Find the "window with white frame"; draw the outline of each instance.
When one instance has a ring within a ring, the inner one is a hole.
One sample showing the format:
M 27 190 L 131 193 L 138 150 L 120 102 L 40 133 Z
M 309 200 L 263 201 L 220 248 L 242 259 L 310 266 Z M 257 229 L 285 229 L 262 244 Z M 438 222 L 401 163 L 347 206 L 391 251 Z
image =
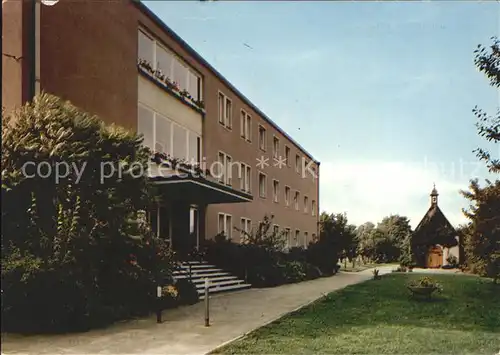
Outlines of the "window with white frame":
M 311 208 L 312 212 L 312 216 L 316 216 L 316 201 L 314 200 L 312 200 Z
M 297 229 L 295 232 L 294 240 L 295 244 L 295 246 L 299 246 L 303 244 L 302 243 L 300 239 L 300 230 Z
M 300 193 L 297 191 L 295 191 L 294 198 L 294 205 L 296 210 L 298 211 L 299 209 L 299 199 Z
M 285 145 L 285 161 L 287 166 L 290 166 L 290 155 L 291 151 L 290 147 L 289 147 Z
M 202 100 L 202 80 L 200 76 L 182 60 L 169 49 L 157 40 L 148 34 L 143 30 L 138 30 L 138 59 L 147 61 L 153 70 L 158 70 L 166 77 L 173 82 L 177 83 L 180 91 L 186 90 L 194 100 Z
M 143 144 L 149 148 L 155 151 L 168 154 L 173 157 L 181 159 L 186 159 L 191 162 L 198 162 L 201 155 L 201 137 L 196 133 L 177 124 L 143 104 L 138 104 L 138 132 L 144 136 Z
M 279 181 L 277 180 L 273 180 L 273 201 L 277 203 L 278 201 L 279 203 Z
M 307 247 L 308 243 L 308 232 L 304 232 L 304 242 L 303 246 L 304 248 Z
M 280 234 L 279 229 L 279 225 L 275 224 L 273 226 L 273 232 L 275 236 L 278 236 Z
M 251 232 L 251 220 L 243 217 L 240 222 L 240 241 L 242 242 L 246 240 L 250 234 Z
M 266 142 L 267 138 L 266 134 L 266 130 L 263 126 L 259 125 L 259 147 L 260 149 L 265 151 L 266 149 Z
M 304 196 L 304 213 L 308 213 L 308 197 L 306 196 Z
M 232 159 L 230 156 L 226 155 L 226 184 L 228 185 L 232 185 Z
M 259 172 L 259 177 L 258 175 L 259 183 L 259 196 L 263 198 L 267 197 L 266 196 L 267 190 L 266 192 L 267 182 L 267 176 L 263 173 Z
M 311 168 L 311 172 L 312 180 L 314 181 L 317 177 L 317 171 L 315 167 L 313 165 Z
M 276 159 L 280 158 L 279 157 L 279 138 L 275 136 L 273 138 L 273 157 Z
M 224 213 L 219 213 L 218 216 L 218 233 L 220 234 L 224 234 L 228 239 L 232 237 L 232 215 Z
M 251 142 L 251 117 L 246 111 L 242 110 L 240 112 L 240 136 L 249 142 Z
M 291 229 L 289 228 L 285 228 L 284 231 L 284 235 L 286 246 L 286 248 L 290 248 L 292 244 L 291 237 Z
M 300 173 L 300 157 L 297 153 L 295 160 L 295 169 L 297 173 Z
M 248 164 L 241 163 L 240 166 L 240 189 L 243 191 L 250 193 L 251 189 L 251 168 Z
M 290 206 L 291 190 L 292 189 L 288 186 L 285 186 L 285 204 L 286 206 Z
M 232 127 L 232 101 L 225 95 L 221 92 L 219 90 L 218 97 L 218 111 L 219 123 L 223 125 L 225 127 L 229 129 L 233 128 Z
M 227 185 L 231 185 L 232 183 L 232 160 L 230 156 L 223 152 L 219 151 L 218 156 L 218 167 L 219 165 L 218 174 L 218 181 Z

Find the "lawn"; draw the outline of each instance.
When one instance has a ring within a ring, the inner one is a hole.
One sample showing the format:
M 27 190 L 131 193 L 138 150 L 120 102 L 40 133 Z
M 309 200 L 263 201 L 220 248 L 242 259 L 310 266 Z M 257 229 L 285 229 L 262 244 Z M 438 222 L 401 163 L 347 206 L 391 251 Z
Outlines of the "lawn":
M 224 354 L 313 354 L 318 353 L 341 354 L 455 354 L 469 353 L 494 355 L 500 351 L 500 285 L 495 286 L 488 280 L 473 276 L 457 275 L 429 275 L 443 285 L 443 294 L 434 296 L 432 301 L 415 300 L 411 298 L 406 288 L 408 280 L 423 276 L 416 274 L 388 274 L 379 279 L 347 287 L 341 291 L 335 292 L 292 315 L 287 316 L 242 338 L 214 352 Z

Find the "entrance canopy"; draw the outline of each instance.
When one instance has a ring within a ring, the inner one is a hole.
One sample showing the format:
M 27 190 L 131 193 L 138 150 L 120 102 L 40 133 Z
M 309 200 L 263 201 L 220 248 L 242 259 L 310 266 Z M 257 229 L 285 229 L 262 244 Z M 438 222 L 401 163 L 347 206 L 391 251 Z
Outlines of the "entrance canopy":
M 236 190 L 213 179 L 206 176 L 195 174 L 191 172 L 172 169 L 168 169 L 162 168 L 160 175 L 157 171 L 150 171 L 149 177 L 153 184 L 157 186 L 163 195 L 168 196 L 169 200 L 178 201 L 187 201 L 194 204 L 216 204 L 227 203 L 250 202 L 254 199 L 251 194 Z

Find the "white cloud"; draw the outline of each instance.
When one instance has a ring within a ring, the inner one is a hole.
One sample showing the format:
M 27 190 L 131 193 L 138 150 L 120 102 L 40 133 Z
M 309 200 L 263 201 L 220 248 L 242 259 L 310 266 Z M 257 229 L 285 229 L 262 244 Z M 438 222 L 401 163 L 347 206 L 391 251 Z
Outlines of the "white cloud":
M 435 182 L 439 195 L 439 204 L 443 212 L 454 226 L 466 221 L 460 209 L 467 206 L 467 201 L 459 195 L 459 190 L 467 188 L 469 178 L 463 174 L 452 173 L 451 166 L 447 169 L 426 161 L 422 163 L 386 162 L 322 162 L 320 169 L 320 178 L 321 210 L 336 213 L 346 211 L 350 222 L 360 224 L 367 221 L 378 222 L 385 216 L 392 214 L 398 214 L 408 216 L 414 229 L 430 206 L 429 194 Z

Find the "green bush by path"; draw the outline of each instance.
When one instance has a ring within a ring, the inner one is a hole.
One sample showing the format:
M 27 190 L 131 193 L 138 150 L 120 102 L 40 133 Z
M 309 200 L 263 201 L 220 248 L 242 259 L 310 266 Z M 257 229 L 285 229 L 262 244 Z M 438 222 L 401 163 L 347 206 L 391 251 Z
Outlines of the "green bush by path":
M 146 210 L 152 198 L 145 174 L 139 174 L 138 167 L 146 167 L 150 159 L 150 151 L 143 147 L 141 137 L 115 126 L 107 126 L 99 119 L 54 96 L 43 94 L 11 116 L 5 117 L 2 127 L 2 331 L 32 332 L 84 330 L 116 320 L 147 314 L 155 303 L 157 281 L 170 282 L 172 265 L 170 256 L 162 240 L 153 238 L 141 211 Z M 122 174 L 116 173 L 104 180 L 101 169 L 104 163 L 122 167 Z M 60 181 L 56 180 L 55 169 L 63 163 L 72 168 Z M 36 174 L 36 166 L 41 163 L 52 168 L 52 174 L 47 177 Z M 24 173 L 25 162 L 32 164 Z

